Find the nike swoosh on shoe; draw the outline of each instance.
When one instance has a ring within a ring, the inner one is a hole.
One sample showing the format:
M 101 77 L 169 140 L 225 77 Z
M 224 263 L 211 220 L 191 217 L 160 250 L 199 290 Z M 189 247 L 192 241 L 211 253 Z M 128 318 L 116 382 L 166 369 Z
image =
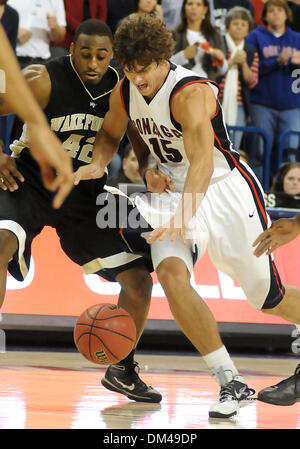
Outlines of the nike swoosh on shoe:
M 131 385 L 127 385 L 122 382 L 115 377 L 114 376 L 114 380 L 120 385 L 124 388 L 130 391 L 133 391 L 135 387 L 135 385 L 133 382 Z

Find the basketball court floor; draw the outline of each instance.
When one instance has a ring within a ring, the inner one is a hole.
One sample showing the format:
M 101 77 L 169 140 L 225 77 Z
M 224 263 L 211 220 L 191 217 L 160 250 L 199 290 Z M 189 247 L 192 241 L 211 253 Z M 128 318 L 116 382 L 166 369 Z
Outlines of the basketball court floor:
M 210 405 L 217 400 L 219 388 L 210 375 L 201 357 L 195 355 L 137 354 L 136 358 L 140 365 L 143 380 L 159 390 L 163 396 L 161 404 L 136 403 L 121 395 L 108 391 L 99 383 L 106 368 L 91 363 L 78 353 L 72 352 L 27 352 L 9 351 L 0 355 L 0 429 L 173 429 L 300 429 L 300 401 L 292 406 L 282 407 L 265 404 L 255 400 L 248 406 L 241 408 L 237 417 L 225 420 L 209 420 L 208 413 Z M 245 377 L 249 386 L 258 391 L 267 386 L 272 385 L 292 374 L 299 360 L 293 356 L 275 358 L 270 356 L 252 357 L 237 356 L 233 358 L 239 370 Z

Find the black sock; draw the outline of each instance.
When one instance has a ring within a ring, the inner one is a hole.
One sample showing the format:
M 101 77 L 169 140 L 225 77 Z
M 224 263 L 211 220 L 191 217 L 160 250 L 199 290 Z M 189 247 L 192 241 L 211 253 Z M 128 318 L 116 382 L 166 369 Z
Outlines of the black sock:
M 117 363 L 117 365 L 132 365 L 134 361 L 134 359 L 135 349 L 134 349 L 126 356 L 127 357 Z

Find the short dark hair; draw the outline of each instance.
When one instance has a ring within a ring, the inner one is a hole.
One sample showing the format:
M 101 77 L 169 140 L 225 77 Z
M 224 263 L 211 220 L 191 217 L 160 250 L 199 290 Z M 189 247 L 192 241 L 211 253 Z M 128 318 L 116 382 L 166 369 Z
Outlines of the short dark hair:
M 173 54 L 175 46 L 171 31 L 167 29 L 166 25 L 159 19 L 150 15 L 138 15 L 123 21 L 116 31 L 114 38 L 113 50 L 115 60 L 123 66 L 127 66 L 129 70 L 134 69 L 136 62 L 145 67 L 149 66 L 153 62 L 160 62 L 169 59 Z
M 293 17 L 292 15 L 292 11 L 289 6 L 286 0 L 267 0 L 264 4 L 262 13 L 261 18 L 262 22 L 266 25 L 268 25 L 267 21 L 266 20 L 266 16 L 268 11 L 268 7 L 271 5 L 272 5 L 283 8 L 285 10 L 287 18 L 287 21 L 291 22 Z
M 74 43 L 77 41 L 78 37 L 82 34 L 90 35 L 107 36 L 113 43 L 113 37 L 112 32 L 107 24 L 97 19 L 89 19 L 84 21 L 76 28 L 73 39 Z

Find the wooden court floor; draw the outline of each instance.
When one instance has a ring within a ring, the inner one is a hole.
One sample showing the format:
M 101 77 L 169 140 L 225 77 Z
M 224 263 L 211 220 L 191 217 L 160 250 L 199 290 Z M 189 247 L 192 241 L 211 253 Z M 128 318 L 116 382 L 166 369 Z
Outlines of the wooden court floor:
M 90 363 L 77 353 L 31 352 L 21 352 L 13 351 L 0 354 L 0 429 L 300 429 L 300 403 L 287 407 L 273 406 L 256 401 L 245 407 L 241 408 L 237 417 L 226 420 L 209 420 L 208 414 L 209 406 L 217 400 L 219 389 L 199 356 L 146 355 L 138 354 L 136 358 L 140 365 L 143 380 L 160 391 L 164 397 L 161 404 L 136 403 L 121 395 L 108 391 L 100 384 L 105 368 Z M 233 357 L 238 368 L 245 377 L 249 386 L 258 391 L 265 387 L 276 383 L 293 373 L 298 362 L 297 358 L 275 358 L 268 356 L 257 357 Z

